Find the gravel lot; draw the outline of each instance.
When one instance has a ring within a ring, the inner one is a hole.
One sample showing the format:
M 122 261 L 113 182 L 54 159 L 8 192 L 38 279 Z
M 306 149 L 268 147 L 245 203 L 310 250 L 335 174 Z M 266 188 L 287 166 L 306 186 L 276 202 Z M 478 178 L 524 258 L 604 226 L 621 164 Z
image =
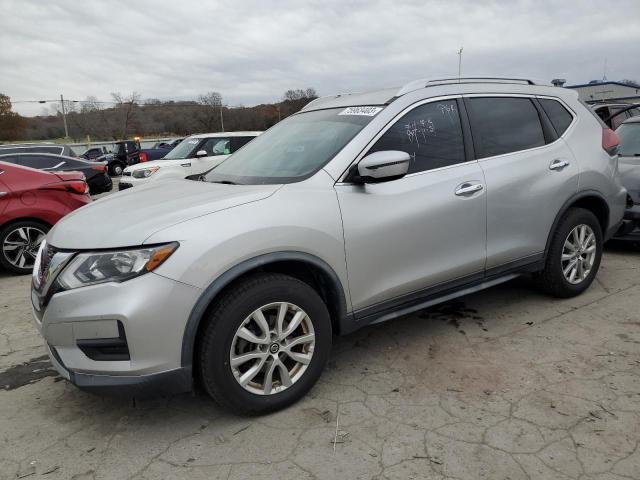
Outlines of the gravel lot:
M 95 479 L 217 479 L 270 478 L 287 479 L 324 478 L 455 479 L 562 479 L 603 480 L 640 479 L 640 250 L 624 246 L 608 247 L 597 280 L 586 294 L 572 300 L 552 300 L 536 292 L 525 278 L 335 340 L 332 358 L 319 383 L 304 400 L 282 412 L 258 418 L 239 418 L 222 411 L 202 393 L 142 401 L 96 397 L 79 391 L 52 372 L 31 316 L 28 293 L 30 278 L 0 274 L 0 478 Z

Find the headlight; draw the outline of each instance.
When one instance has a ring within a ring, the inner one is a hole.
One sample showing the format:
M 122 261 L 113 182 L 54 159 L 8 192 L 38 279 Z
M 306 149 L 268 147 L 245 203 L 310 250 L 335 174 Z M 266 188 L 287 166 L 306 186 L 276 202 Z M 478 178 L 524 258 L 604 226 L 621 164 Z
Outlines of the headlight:
M 156 172 L 160 167 L 156 166 L 155 167 L 151 167 L 132 171 L 132 176 L 135 178 L 147 178 Z
M 122 282 L 154 270 L 164 262 L 180 245 L 176 242 L 168 244 L 147 248 L 100 252 L 79 253 L 68 264 L 58 278 L 57 281 L 62 288 L 66 290 L 107 282 Z

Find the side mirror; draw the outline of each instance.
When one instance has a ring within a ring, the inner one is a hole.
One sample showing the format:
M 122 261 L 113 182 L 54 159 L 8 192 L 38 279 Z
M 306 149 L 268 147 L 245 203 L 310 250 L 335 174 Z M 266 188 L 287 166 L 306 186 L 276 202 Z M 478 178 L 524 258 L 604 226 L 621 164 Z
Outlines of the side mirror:
M 196 158 L 207 157 L 208 155 L 208 153 L 204 150 L 200 150 L 196 152 L 195 156 Z
M 357 171 L 353 171 L 354 174 L 350 180 L 356 183 L 373 183 L 393 180 L 401 178 L 407 174 L 410 162 L 410 156 L 407 152 L 390 150 L 388 151 L 381 151 L 370 154 L 363 158 L 357 165 Z

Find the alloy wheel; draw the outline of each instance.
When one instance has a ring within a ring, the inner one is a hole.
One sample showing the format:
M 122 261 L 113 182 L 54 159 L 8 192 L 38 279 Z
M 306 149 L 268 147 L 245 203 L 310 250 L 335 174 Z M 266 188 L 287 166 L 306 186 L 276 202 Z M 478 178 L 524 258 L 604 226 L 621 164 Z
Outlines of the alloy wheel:
M 588 277 L 592 269 L 596 257 L 597 249 L 597 242 L 595 234 L 591 227 L 585 224 L 580 224 L 571 230 L 564 243 L 561 259 L 562 269 L 565 279 L 570 283 L 575 285 L 580 283 Z
M 29 227 L 23 226 L 12 230 L 5 238 L 2 247 L 3 253 L 7 261 L 12 265 L 21 269 L 28 269 L 33 268 L 39 247 L 46 234 L 42 229 L 35 227 Z
M 315 333 L 310 317 L 299 307 L 289 302 L 275 302 L 263 306 L 255 310 L 244 320 L 235 333 L 230 350 L 230 365 L 236 381 L 246 390 L 254 394 L 269 395 L 284 391 L 301 378 L 313 357 L 315 342 Z

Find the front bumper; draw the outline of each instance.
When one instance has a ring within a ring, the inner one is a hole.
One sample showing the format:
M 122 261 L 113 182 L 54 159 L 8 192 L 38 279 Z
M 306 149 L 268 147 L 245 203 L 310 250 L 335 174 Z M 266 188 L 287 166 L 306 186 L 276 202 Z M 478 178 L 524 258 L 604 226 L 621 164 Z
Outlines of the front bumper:
M 82 389 L 103 393 L 116 393 L 141 395 L 145 393 L 175 393 L 189 390 L 191 386 L 191 370 L 181 366 L 181 354 L 184 329 L 191 310 L 202 290 L 153 273 L 149 273 L 122 283 L 109 283 L 85 287 L 54 294 L 42 310 L 33 309 L 36 326 L 45 340 L 52 363 L 62 376 Z M 128 358 L 124 361 L 122 356 L 93 355 L 82 346 L 88 342 L 98 343 L 118 337 L 119 333 L 126 335 Z
M 55 348 L 47 345 L 47 351 L 52 364 L 61 376 L 82 390 L 99 395 L 135 397 L 140 398 L 161 395 L 176 394 L 190 391 L 192 387 L 192 373 L 190 368 L 184 367 L 168 371 L 153 374 L 132 376 L 118 375 L 99 375 L 87 373 L 78 373 L 66 369 L 61 360 Z

